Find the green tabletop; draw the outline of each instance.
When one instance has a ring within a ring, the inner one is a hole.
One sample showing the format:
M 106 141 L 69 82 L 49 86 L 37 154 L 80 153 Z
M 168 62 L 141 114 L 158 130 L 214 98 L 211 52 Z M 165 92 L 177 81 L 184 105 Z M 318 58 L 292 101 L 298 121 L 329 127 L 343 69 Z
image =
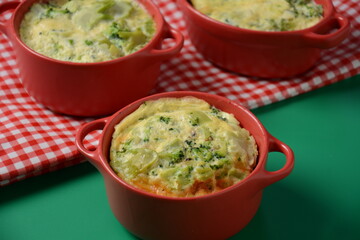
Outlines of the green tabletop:
M 295 151 L 295 168 L 289 176 L 265 189 L 261 205 L 255 217 L 243 230 L 231 238 L 231 240 L 242 239 L 360 239 L 360 75 L 335 84 L 286 100 L 253 110 L 256 115 L 272 135 L 289 145 Z M 0 189 L 0 240 L 33 239 L 40 240 L 45 239 L 119 239 L 123 240 L 137 239 L 119 224 L 113 215 L 108 204 L 102 177 L 93 166 L 87 162 L 58 171 L 35 177 L 4 187 Z M 279 153 L 269 153 L 268 170 L 280 169 L 286 158 Z

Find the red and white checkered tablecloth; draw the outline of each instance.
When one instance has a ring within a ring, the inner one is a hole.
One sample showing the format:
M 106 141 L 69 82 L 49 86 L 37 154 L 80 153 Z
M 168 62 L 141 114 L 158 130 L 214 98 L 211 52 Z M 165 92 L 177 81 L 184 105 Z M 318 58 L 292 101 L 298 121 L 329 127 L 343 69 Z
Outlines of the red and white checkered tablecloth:
M 161 74 L 153 92 L 159 92 L 181 90 L 194 90 L 218 94 L 239 102 L 251 109 L 286 99 L 339 81 L 360 73 L 360 0 L 333 0 L 334 4 L 339 12 L 349 18 L 352 24 L 351 36 L 338 47 L 324 51 L 322 57 L 314 68 L 300 78 L 295 78 L 287 80 L 271 80 L 256 79 L 237 75 L 227 72 L 215 67 L 210 63 L 204 60 L 191 43 L 188 38 L 182 15 L 174 0 L 153 0 L 159 7 L 167 22 L 173 27 L 181 30 L 185 37 L 185 43 L 180 55 L 173 58 L 163 63 L 161 67 Z M 76 164 L 84 160 L 77 151 L 74 142 L 75 134 L 80 125 L 92 119 L 76 118 L 55 114 L 34 102 L 24 90 L 18 76 L 18 70 L 13 49 L 4 35 L 0 34 L 0 187 L 26 178 Z M 98 134 L 88 136 L 88 144 L 96 147 Z

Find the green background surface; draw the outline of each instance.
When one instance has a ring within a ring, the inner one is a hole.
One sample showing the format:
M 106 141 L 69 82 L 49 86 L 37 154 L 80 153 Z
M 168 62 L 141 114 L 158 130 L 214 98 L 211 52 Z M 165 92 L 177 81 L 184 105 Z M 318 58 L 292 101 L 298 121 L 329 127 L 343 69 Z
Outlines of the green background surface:
M 261 205 L 255 217 L 243 230 L 231 238 L 231 240 L 244 239 L 360 239 L 360 74 L 341 82 L 286 100 L 253 110 L 256 115 L 272 135 L 289 145 L 295 152 L 295 168 L 289 176 L 265 189 Z M 33 239 L 63 239 L 119 239 L 126 240 L 137 239 L 119 224 L 113 215 L 108 204 L 102 177 L 93 166 L 86 162 L 78 165 L 29 179 L 0 188 L 0 240 Z M 281 168 L 286 159 L 281 153 L 269 153 L 268 169 L 272 171 Z

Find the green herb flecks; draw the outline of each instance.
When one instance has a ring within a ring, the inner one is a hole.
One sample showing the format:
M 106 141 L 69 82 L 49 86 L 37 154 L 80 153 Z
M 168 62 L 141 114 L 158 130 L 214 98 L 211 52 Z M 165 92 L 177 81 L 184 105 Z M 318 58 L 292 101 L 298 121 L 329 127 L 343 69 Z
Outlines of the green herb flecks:
M 159 121 L 161 122 L 165 122 L 163 123 L 169 124 L 169 123 L 171 119 L 172 118 L 168 117 L 160 116 Z
M 190 147 L 192 147 L 194 144 L 195 143 L 191 140 L 185 140 L 185 143 Z
M 211 113 L 217 117 L 219 119 L 225 121 L 227 121 L 227 119 L 221 115 L 221 111 L 215 107 L 213 106 L 211 106 Z
M 174 163 L 179 163 L 180 162 L 184 159 L 185 155 L 183 151 L 181 150 L 177 152 L 178 153 L 173 154 L 172 159 L 172 161 L 176 162 Z
M 124 153 L 128 150 L 130 149 L 131 142 L 134 140 L 130 139 L 128 140 L 124 143 L 122 149 L 118 152 L 120 153 Z
M 191 125 L 192 126 L 198 126 L 200 122 L 200 121 L 199 117 L 191 117 L 189 121 L 189 122 Z
M 220 110 L 213 106 L 211 106 L 210 110 L 211 108 L 211 113 L 215 114 L 216 115 L 220 113 Z
M 213 170 L 217 170 L 224 167 L 222 166 L 224 165 L 210 165 L 210 168 Z
M 90 40 L 86 40 L 84 41 L 86 45 L 90 46 L 94 44 L 94 42 Z

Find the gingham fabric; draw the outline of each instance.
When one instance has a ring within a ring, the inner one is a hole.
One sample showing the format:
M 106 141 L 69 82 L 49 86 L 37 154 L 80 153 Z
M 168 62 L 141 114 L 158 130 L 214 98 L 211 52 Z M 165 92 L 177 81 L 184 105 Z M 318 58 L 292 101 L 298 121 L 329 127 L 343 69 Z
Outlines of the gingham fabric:
M 295 78 L 288 80 L 267 80 L 245 77 L 226 72 L 215 67 L 210 63 L 204 60 L 189 41 L 182 15 L 174 0 L 153 0 L 159 7 L 166 20 L 171 26 L 180 30 L 185 35 L 185 42 L 184 47 L 179 55 L 163 63 L 161 67 L 161 74 L 153 93 L 159 92 L 181 90 L 193 90 L 207 92 L 221 95 L 238 102 L 251 109 L 292 97 L 342 80 L 360 72 L 360 0 L 340 0 L 334 1 L 334 5 L 340 13 L 349 18 L 352 24 L 351 36 L 338 47 L 324 51 L 322 57 L 314 68 L 300 78 Z M 19 79 L 15 56 L 11 46 L 5 36 L 0 34 L 0 171 L 0 187 L 29 177 L 76 164 L 84 160 L 77 151 L 74 142 L 74 137 L 77 129 L 85 122 L 90 120 L 59 115 L 52 112 L 35 103 L 25 92 Z M 88 146 L 96 146 L 98 134 L 88 135 Z M 1 21 L 8 16 L 8 13 Z

